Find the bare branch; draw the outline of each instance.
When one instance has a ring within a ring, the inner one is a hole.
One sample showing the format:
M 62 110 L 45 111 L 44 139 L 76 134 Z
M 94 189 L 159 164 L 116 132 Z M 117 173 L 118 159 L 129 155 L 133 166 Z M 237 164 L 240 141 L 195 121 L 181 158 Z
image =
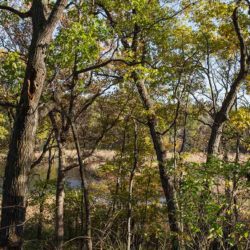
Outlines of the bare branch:
M 196 120 L 203 124 L 203 125 L 208 126 L 211 128 L 212 128 L 212 125 L 208 123 L 201 119 L 197 118 Z
M 177 99 L 178 103 L 177 101 L 177 107 L 175 112 L 175 116 L 172 122 L 168 128 L 164 131 L 163 132 L 159 132 L 160 135 L 164 135 L 169 131 L 170 131 L 171 128 L 176 124 L 179 114 L 180 105 L 180 101 L 181 100 Z
M 194 1 L 196 2 L 192 2 L 182 8 L 183 9 L 178 10 L 174 13 L 172 15 L 160 18 L 157 20 L 152 24 L 151 24 L 144 29 L 150 29 L 157 24 L 161 22 L 169 20 L 184 12 L 185 10 L 194 5 L 198 3 L 198 1 Z
M 73 163 L 65 167 L 63 171 L 66 172 L 71 170 L 77 167 L 79 167 L 79 164 L 77 163 Z
M 53 131 L 51 131 L 43 147 L 42 153 L 41 154 L 38 158 L 38 159 L 33 162 L 31 166 L 31 170 L 32 169 L 39 164 L 40 164 L 43 159 L 46 152 L 47 152 L 48 148 L 49 145 L 51 140 L 52 134 Z
M 0 101 L 0 106 L 10 108 L 16 108 L 17 107 L 16 104 L 10 102 L 4 101 Z
M 31 12 L 30 10 L 26 12 L 22 12 L 13 8 L 13 7 L 8 6 L 4 5 L 0 5 L 0 9 L 3 10 L 9 11 L 10 12 L 18 16 L 23 19 L 29 17 L 31 17 Z
M 99 91 L 95 94 L 86 100 L 84 104 L 82 105 L 81 109 L 76 115 L 75 120 L 77 120 L 77 119 L 81 114 L 83 112 L 87 110 L 89 106 L 91 106 L 94 101 L 100 96 L 103 94 L 109 89 L 113 86 L 117 84 L 118 83 L 114 83 Z
M 39 106 L 38 110 L 39 114 L 39 119 L 42 119 L 48 115 L 50 111 L 51 111 L 57 106 L 55 105 L 59 105 L 54 101 L 51 101 L 47 103 L 43 103 L 43 104 Z
M 133 65 L 133 64 L 122 59 L 108 59 L 108 60 L 94 65 L 87 67 L 86 68 L 75 71 L 75 75 L 82 74 L 80 73 L 85 73 L 92 70 L 103 67 L 109 64 L 110 63 L 114 62 L 118 62 L 123 63 L 127 65 Z

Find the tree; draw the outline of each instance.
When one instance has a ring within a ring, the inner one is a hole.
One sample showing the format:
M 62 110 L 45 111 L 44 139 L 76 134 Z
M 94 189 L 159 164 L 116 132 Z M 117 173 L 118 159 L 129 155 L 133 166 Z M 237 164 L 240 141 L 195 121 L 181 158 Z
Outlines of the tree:
M 46 12 L 48 6 L 39 0 L 34 0 L 29 11 L 25 12 L 21 12 L 11 7 L 2 5 L 1 4 L 0 9 L 9 11 L 21 18 L 31 18 L 32 22 L 32 38 L 28 53 L 28 58 L 23 85 L 14 123 L 7 160 L 3 188 L 3 195 L 1 219 L 1 246 L 5 248 L 21 248 L 23 239 L 23 229 L 25 221 L 25 215 L 27 203 L 27 183 L 33 156 L 34 144 L 34 140 L 38 123 L 38 108 L 39 102 L 42 92 L 46 74 L 45 58 L 47 49 L 51 41 L 54 30 L 62 15 L 67 2 L 66 0 L 58 0 L 49 14 L 49 16 Z
M 228 120 L 229 113 L 233 106 L 235 102 L 237 94 L 243 82 L 245 81 L 250 69 L 250 58 L 249 53 L 246 42 L 242 34 L 242 31 L 240 27 L 239 20 L 239 6 L 242 1 L 237 1 L 237 5 L 233 12 L 232 18 L 235 31 L 238 39 L 240 50 L 240 67 L 239 71 L 235 77 L 230 88 L 229 92 L 227 93 L 219 110 L 215 115 L 214 120 L 212 127 L 210 139 L 209 140 L 207 154 L 208 152 L 208 157 L 218 154 L 219 144 L 220 144 L 220 140 L 225 122 Z

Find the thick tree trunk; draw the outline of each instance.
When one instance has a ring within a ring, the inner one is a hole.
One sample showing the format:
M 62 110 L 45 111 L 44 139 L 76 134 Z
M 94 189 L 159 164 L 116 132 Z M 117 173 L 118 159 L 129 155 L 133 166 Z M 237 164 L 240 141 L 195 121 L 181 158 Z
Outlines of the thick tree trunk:
M 45 58 L 46 51 L 56 24 L 62 14 L 66 0 L 58 1 L 57 2 L 48 20 L 45 19 L 43 11 L 43 3 L 39 0 L 34 0 L 32 6 L 31 11 L 33 27 L 32 39 L 29 51 L 28 60 L 23 87 L 21 94 L 20 101 L 18 106 L 9 148 L 5 171 L 3 187 L 2 210 L 1 223 L 0 244 L 3 248 L 10 249 L 22 249 L 23 233 L 27 202 L 27 185 L 33 154 L 35 138 L 38 120 L 38 114 L 37 109 L 46 75 Z
M 223 131 L 224 124 L 226 120 L 222 121 L 224 120 L 220 119 L 219 115 L 216 115 L 215 119 L 213 123 L 210 136 L 207 150 L 208 158 L 214 155 L 215 156 L 219 154 L 219 147 L 221 139 L 221 138 Z
M 134 73 L 134 79 L 140 96 L 145 109 L 148 111 L 147 119 L 147 123 L 150 130 L 151 137 L 153 142 L 155 151 L 157 156 L 159 170 L 161 182 L 164 193 L 166 200 L 168 211 L 168 217 L 170 229 L 173 235 L 172 240 L 172 249 L 178 249 L 180 248 L 178 235 L 180 231 L 178 220 L 178 211 L 177 207 L 176 194 L 174 186 L 174 177 L 171 175 L 169 167 L 167 165 L 167 158 L 165 146 L 161 134 L 157 132 L 157 118 L 155 112 L 154 114 L 154 109 L 152 101 L 148 93 L 145 85 L 144 80 L 139 80 L 137 76 Z

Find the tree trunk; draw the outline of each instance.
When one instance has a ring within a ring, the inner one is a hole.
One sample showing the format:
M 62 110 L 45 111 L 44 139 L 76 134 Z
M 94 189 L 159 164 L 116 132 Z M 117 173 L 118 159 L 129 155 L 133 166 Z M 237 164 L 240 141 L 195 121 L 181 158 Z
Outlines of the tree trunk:
M 63 249 L 64 237 L 64 207 L 65 193 L 64 189 L 65 183 L 65 171 L 64 173 L 65 164 L 64 159 L 65 159 L 63 151 L 64 147 L 62 143 L 61 144 L 60 139 L 59 139 L 57 143 L 58 149 L 58 174 L 57 178 L 56 197 L 56 224 L 55 228 L 56 232 L 55 231 L 57 249 L 59 250 Z
M 187 106 L 188 101 L 187 101 L 185 109 L 184 118 L 184 124 L 183 129 L 182 142 L 181 147 L 179 151 L 179 154 L 183 154 L 181 153 L 185 152 L 187 137 L 187 121 L 188 117 Z
M 208 161 L 211 156 L 215 156 L 218 155 L 219 151 L 219 147 L 223 130 L 223 129 L 226 119 L 225 114 L 223 119 L 223 114 L 219 113 L 217 113 L 214 120 L 212 127 L 207 150 L 208 159 Z
M 48 168 L 45 183 L 43 188 L 42 193 L 40 197 L 41 200 L 39 208 L 39 218 L 37 232 L 37 238 L 38 240 L 42 240 L 43 223 L 44 209 L 44 204 L 46 200 L 46 191 L 48 183 L 49 179 L 50 181 L 51 170 L 53 159 L 52 155 L 51 154 L 51 148 L 49 148 L 48 166 Z
M 65 5 L 67 1 L 65 0 L 57 1 L 48 20 L 45 19 L 43 11 L 44 7 L 40 0 L 34 0 L 32 6 L 31 10 L 33 29 L 32 40 L 29 50 L 28 59 L 23 87 L 21 93 L 20 101 L 18 105 L 8 153 L 5 171 L 3 187 L 2 210 L 1 222 L 0 245 L 5 249 L 22 249 L 22 244 L 27 202 L 28 177 L 33 156 L 34 145 L 38 119 L 38 114 L 37 109 L 42 91 L 46 75 L 45 57 L 48 45 L 50 44 L 52 34 L 56 25 L 62 14 Z
M 129 185 L 129 190 L 128 205 L 128 209 L 127 228 L 127 250 L 130 250 L 131 248 L 131 243 L 132 233 L 131 229 L 132 211 L 132 204 L 133 188 L 133 184 L 135 172 L 138 166 L 138 130 L 136 122 L 134 120 L 134 163 L 132 168 L 130 172 Z
M 219 111 L 215 115 L 210 137 L 208 145 L 207 154 L 208 155 L 207 160 L 209 160 L 213 156 L 218 154 L 221 136 L 223 131 L 224 124 L 228 119 L 229 113 L 235 102 L 237 94 L 242 84 L 246 78 L 249 72 L 250 62 L 250 57 L 248 54 L 247 48 L 241 32 L 240 26 L 238 20 L 238 11 L 239 5 L 234 10 L 232 18 L 236 34 L 238 38 L 240 49 L 240 69 L 230 88 L 230 90 L 225 97 L 225 98 Z
M 64 130 L 63 132 L 58 126 L 54 115 L 52 112 L 49 114 L 54 131 L 57 144 L 58 154 L 58 172 L 57 177 L 56 198 L 56 213 L 55 218 L 56 216 L 55 227 L 55 232 L 56 246 L 58 250 L 59 250 L 63 249 L 64 237 L 64 207 L 65 193 L 64 189 L 65 183 L 65 166 L 64 147 L 64 143 L 62 139 L 64 137 L 63 134 Z
M 121 183 L 122 165 L 123 159 L 126 143 L 126 139 L 127 127 L 128 123 L 126 120 L 125 126 L 123 131 L 122 142 L 120 154 L 120 157 L 118 165 L 118 170 L 116 182 L 116 186 L 114 196 L 113 205 L 112 203 L 112 208 L 111 212 L 114 213 L 117 207 L 118 196 L 119 194 Z
M 88 184 L 85 172 L 85 168 L 82 160 L 80 146 L 78 138 L 77 131 L 74 124 L 70 121 L 73 135 L 78 159 L 80 174 L 81 180 L 81 184 L 83 195 L 83 197 L 82 202 L 84 199 L 85 217 L 85 230 L 83 226 L 84 225 L 83 218 L 82 219 L 82 231 L 84 238 L 84 243 L 85 241 L 84 248 L 82 249 L 92 250 L 92 236 L 91 223 L 90 204 L 88 186 Z
M 166 151 L 162 136 L 156 129 L 157 125 L 157 117 L 155 113 L 152 101 L 147 91 L 144 81 L 139 79 L 135 73 L 134 78 L 136 85 L 138 91 L 145 109 L 146 109 L 148 113 L 147 118 L 147 124 L 149 128 L 154 147 L 157 157 L 158 164 L 161 182 L 164 193 L 166 200 L 168 211 L 168 218 L 171 234 L 172 232 L 172 249 L 178 249 L 180 248 L 178 235 L 180 231 L 178 220 L 178 214 L 177 216 L 178 211 L 177 207 L 176 194 L 174 186 L 174 177 L 171 175 L 169 167 L 167 165 L 167 158 Z

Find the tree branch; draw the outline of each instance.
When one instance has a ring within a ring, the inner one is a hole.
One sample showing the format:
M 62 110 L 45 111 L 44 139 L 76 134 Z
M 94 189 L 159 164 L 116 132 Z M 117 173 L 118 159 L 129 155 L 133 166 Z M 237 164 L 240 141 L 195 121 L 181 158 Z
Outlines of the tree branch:
M 44 156 L 46 153 L 48 149 L 48 147 L 50 143 L 52 135 L 53 130 L 52 130 L 49 135 L 43 147 L 43 149 L 41 154 L 38 158 L 38 159 L 33 162 L 31 166 L 31 170 L 32 169 L 36 166 L 41 163 L 41 162 L 44 157 Z
M 31 12 L 30 10 L 26 12 L 22 12 L 13 8 L 13 7 L 8 6 L 4 5 L 0 5 L 0 9 L 3 10 L 9 11 L 10 12 L 18 16 L 23 19 L 29 17 L 31 17 Z
M 0 106 L 10 108 L 16 108 L 17 106 L 15 104 L 5 101 L 0 101 Z
M 178 103 L 177 101 L 177 107 L 175 112 L 175 116 L 172 122 L 166 130 L 162 132 L 158 132 L 159 134 L 163 136 L 164 135 L 170 131 L 171 128 L 172 130 L 172 127 L 176 124 L 178 116 L 179 116 L 180 102 L 179 98 L 178 100 L 177 98 Z
M 99 91 L 95 94 L 86 100 L 84 104 L 83 104 L 81 109 L 80 110 L 76 115 L 75 120 L 81 115 L 81 113 L 87 110 L 89 106 L 91 106 L 94 101 L 100 96 L 106 92 L 104 91 L 106 91 L 116 84 L 117 83 L 115 83 L 110 85 L 104 89 Z
M 43 104 L 39 106 L 38 110 L 39 114 L 39 118 L 40 120 L 47 116 L 58 104 L 54 101 L 50 101 L 46 103 L 43 103 Z
M 79 164 L 77 163 L 73 163 L 65 167 L 63 171 L 66 172 L 71 170 L 77 167 L 79 167 Z
M 238 19 L 238 5 L 234 10 L 232 17 L 233 22 L 235 31 L 239 42 L 240 48 L 240 72 L 244 73 L 245 70 L 246 72 L 247 61 L 246 63 L 247 57 L 247 50 L 245 42 L 241 31 Z
M 102 3 L 98 2 L 96 2 L 96 6 L 97 5 L 105 12 L 106 16 L 110 23 L 111 27 L 113 27 L 113 29 L 116 25 L 116 23 L 113 18 L 111 14 L 108 10 Z
M 47 28 L 50 28 L 48 29 L 55 27 L 56 24 L 61 15 L 61 14 L 66 7 L 67 1 L 68 0 L 57 0 L 55 4 L 53 9 L 52 10 L 47 22 Z
M 75 74 L 76 76 L 82 73 L 85 73 L 92 70 L 103 67 L 109 64 L 110 63 L 114 62 L 118 62 L 123 63 L 127 65 L 133 65 L 133 64 L 122 59 L 109 59 L 105 61 L 98 64 L 93 65 L 83 69 L 77 70 L 76 69 Z

